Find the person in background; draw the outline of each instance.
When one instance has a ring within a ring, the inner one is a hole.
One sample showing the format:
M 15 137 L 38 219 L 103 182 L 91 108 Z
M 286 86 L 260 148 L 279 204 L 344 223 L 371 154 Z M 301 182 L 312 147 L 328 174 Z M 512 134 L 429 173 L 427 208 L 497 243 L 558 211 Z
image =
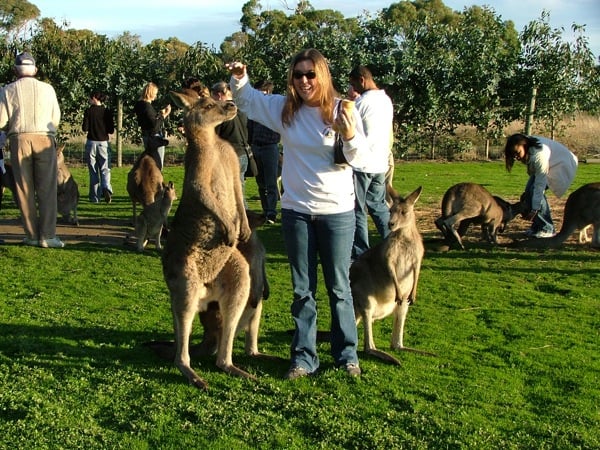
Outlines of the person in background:
M 47 248 L 61 248 L 66 245 L 56 236 L 57 204 L 57 155 L 55 138 L 61 115 L 60 109 L 54 88 L 49 84 L 36 80 L 37 69 L 35 60 L 28 52 L 18 54 L 15 60 L 14 70 L 17 76 L 17 80 L 0 89 L 0 129 L 6 130 L 9 142 L 11 161 L 16 187 L 16 193 L 26 236 L 22 242 L 26 245 Z
M 240 164 L 240 176 L 243 192 L 245 192 L 245 174 L 248 168 L 249 161 L 248 152 L 249 145 L 248 136 L 248 127 L 246 114 L 238 109 L 236 116 L 231 120 L 224 122 L 216 127 L 216 132 L 222 139 L 226 140 L 232 145 L 238 156 Z M 214 84 L 211 88 L 211 97 L 216 100 L 221 101 L 232 101 L 232 93 L 228 84 L 224 80 Z
M 557 197 L 561 197 L 568 189 L 572 183 L 575 176 L 578 164 L 578 159 L 567 147 L 560 143 L 543 137 L 526 135 L 518 133 L 508 136 L 504 151 L 506 168 L 509 173 L 517 159 L 527 166 L 527 172 L 529 176 L 524 193 L 525 199 L 531 203 L 531 210 L 524 218 L 532 221 L 531 226 L 525 233 L 527 237 L 544 238 L 553 237 L 555 230 L 548 201 L 544 192 L 548 187 Z
M 158 112 L 152 107 L 152 102 L 157 98 L 158 92 L 158 88 L 156 84 L 149 81 L 142 90 L 140 97 L 133 107 L 142 133 L 142 138 L 146 151 L 148 148 L 148 141 L 151 136 L 159 136 L 164 138 L 164 122 L 171 112 L 171 105 L 169 104 Z M 165 147 L 163 146 L 157 148 L 159 159 L 159 169 L 162 171 L 164 164 Z
M 325 58 L 317 49 L 306 49 L 294 56 L 288 69 L 286 95 L 266 95 L 250 86 L 245 64 L 238 62 L 227 65 L 232 74 L 231 83 L 234 98 L 238 107 L 248 114 L 249 119 L 259 122 L 281 135 L 284 154 L 282 172 L 284 190 L 281 200 L 281 221 L 284 240 L 292 277 L 293 293 L 291 312 L 296 327 L 291 345 L 290 367 L 285 375 L 285 379 L 295 379 L 316 373 L 320 365 L 317 349 L 317 269 L 320 260 L 331 311 L 331 353 L 336 367 L 343 368 L 349 376 L 361 376 L 357 352 L 357 331 L 349 279 L 350 259 L 355 226 L 354 206 L 355 202 L 352 168 L 349 164 L 338 165 L 334 161 L 335 127 L 342 136 L 344 156 L 350 164 L 362 165 L 361 152 L 366 146 L 366 140 L 362 132 L 362 123 L 355 110 L 349 113 L 344 110 L 337 114 L 337 104 L 341 101 L 333 86 L 332 78 Z
M 97 204 L 102 196 L 107 203 L 111 203 L 113 191 L 111 183 L 111 170 L 110 166 L 111 154 L 109 143 L 109 135 L 114 133 L 115 129 L 114 120 L 112 111 L 103 106 L 107 95 L 98 91 L 94 91 L 90 96 L 89 101 L 90 105 L 85 111 L 82 126 L 82 130 L 87 133 L 87 138 L 85 146 L 85 157 L 88 168 L 89 176 L 89 201 Z
M 277 219 L 277 204 L 279 196 L 279 191 L 277 183 L 279 173 L 279 160 L 280 154 L 279 150 L 280 134 L 253 120 L 248 120 L 248 131 L 249 139 L 256 162 L 258 171 L 256 178 L 263 214 L 266 219 L 267 223 L 274 224 Z M 255 83 L 254 88 L 266 95 L 272 94 L 273 88 L 273 83 L 267 80 L 263 80 Z
M 393 107 L 391 99 L 384 91 L 378 88 L 369 69 L 365 66 L 359 65 L 352 70 L 349 75 L 349 82 L 359 96 L 356 100 L 356 108 L 359 113 L 367 139 L 367 150 L 370 155 L 369 163 L 362 168 L 354 170 L 354 180 L 356 196 L 356 227 L 352 257 L 356 258 L 369 248 L 369 236 L 367 212 L 371 216 L 381 238 L 385 238 L 390 234 L 389 225 L 390 213 L 386 198 L 386 173 L 389 169 L 389 160 L 391 151 L 390 142 L 390 137 L 393 131 Z
M 182 88 L 185 92 L 187 90 L 196 92 L 199 97 L 209 97 L 210 93 L 209 89 L 198 79 L 193 77 L 191 77 L 184 80 L 182 84 Z M 182 116 L 178 122 L 177 130 L 183 136 L 185 136 L 185 133 L 183 121 L 183 117 Z

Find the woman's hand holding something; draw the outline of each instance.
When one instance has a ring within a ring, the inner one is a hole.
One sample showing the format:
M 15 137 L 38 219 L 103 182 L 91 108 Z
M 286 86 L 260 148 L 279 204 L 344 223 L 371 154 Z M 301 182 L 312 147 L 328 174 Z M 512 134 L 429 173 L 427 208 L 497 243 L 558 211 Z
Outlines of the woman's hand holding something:
M 345 110 L 342 110 L 335 119 L 334 124 L 334 128 L 337 132 L 341 134 L 344 141 L 349 141 L 354 137 L 355 133 L 355 119 L 353 113 L 349 113 Z
M 246 74 L 246 65 L 241 63 L 242 62 L 234 62 L 224 65 L 234 78 L 238 79 L 242 79 Z

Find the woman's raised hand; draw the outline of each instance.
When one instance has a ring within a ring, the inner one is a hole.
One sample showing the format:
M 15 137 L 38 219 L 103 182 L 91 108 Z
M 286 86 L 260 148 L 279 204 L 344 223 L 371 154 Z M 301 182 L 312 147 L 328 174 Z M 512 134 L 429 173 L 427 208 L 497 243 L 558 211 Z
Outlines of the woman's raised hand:
M 233 63 L 228 63 L 227 62 L 226 67 L 232 75 L 234 78 L 239 79 L 243 78 L 246 74 L 246 65 L 245 65 L 240 62 L 231 62 Z

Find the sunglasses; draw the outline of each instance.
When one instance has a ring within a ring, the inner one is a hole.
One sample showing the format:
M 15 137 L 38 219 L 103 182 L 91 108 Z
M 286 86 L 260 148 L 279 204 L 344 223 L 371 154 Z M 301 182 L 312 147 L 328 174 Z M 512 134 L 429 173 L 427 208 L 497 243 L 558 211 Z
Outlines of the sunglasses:
M 293 71 L 292 75 L 294 79 L 299 80 L 305 77 L 309 80 L 315 79 L 317 75 L 314 71 L 303 72 L 299 71 Z

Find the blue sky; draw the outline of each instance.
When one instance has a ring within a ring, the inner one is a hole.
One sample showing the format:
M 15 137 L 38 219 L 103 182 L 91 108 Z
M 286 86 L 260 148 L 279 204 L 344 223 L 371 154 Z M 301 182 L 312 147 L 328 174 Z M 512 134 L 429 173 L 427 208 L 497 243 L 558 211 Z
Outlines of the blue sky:
M 114 37 L 126 31 L 140 36 L 143 42 L 147 43 L 156 38 L 176 37 L 187 44 L 201 42 L 218 47 L 225 37 L 240 29 L 241 9 L 246 0 L 107 0 L 96 1 L 76 0 L 28 0 L 39 8 L 43 17 L 51 17 L 56 23 L 68 22 L 70 28 L 89 29 L 99 34 Z M 459 12 L 473 4 L 491 6 L 503 20 L 512 20 L 519 32 L 527 23 L 540 17 L 543 9 L 550 11 L 550 23 L 553 28 L 565 27 L 565 39 L 571 39 L 571 24 L 586 25 L 586 33 L 595 56 L 600 57 L 600 2 L 596 0 L 530 0 L 478 1 L 444 0 L 447 6 Z M 332 9 L 340 11 L 347 17 L 354 17 L 365 11 L 375 12 L 395 2 L 390 0 L 312 0 L 311 4 L 317 9 Z M 283 9 L 284 4 L 296 5 L 296 0 L 259 0 L 263 8 Z

